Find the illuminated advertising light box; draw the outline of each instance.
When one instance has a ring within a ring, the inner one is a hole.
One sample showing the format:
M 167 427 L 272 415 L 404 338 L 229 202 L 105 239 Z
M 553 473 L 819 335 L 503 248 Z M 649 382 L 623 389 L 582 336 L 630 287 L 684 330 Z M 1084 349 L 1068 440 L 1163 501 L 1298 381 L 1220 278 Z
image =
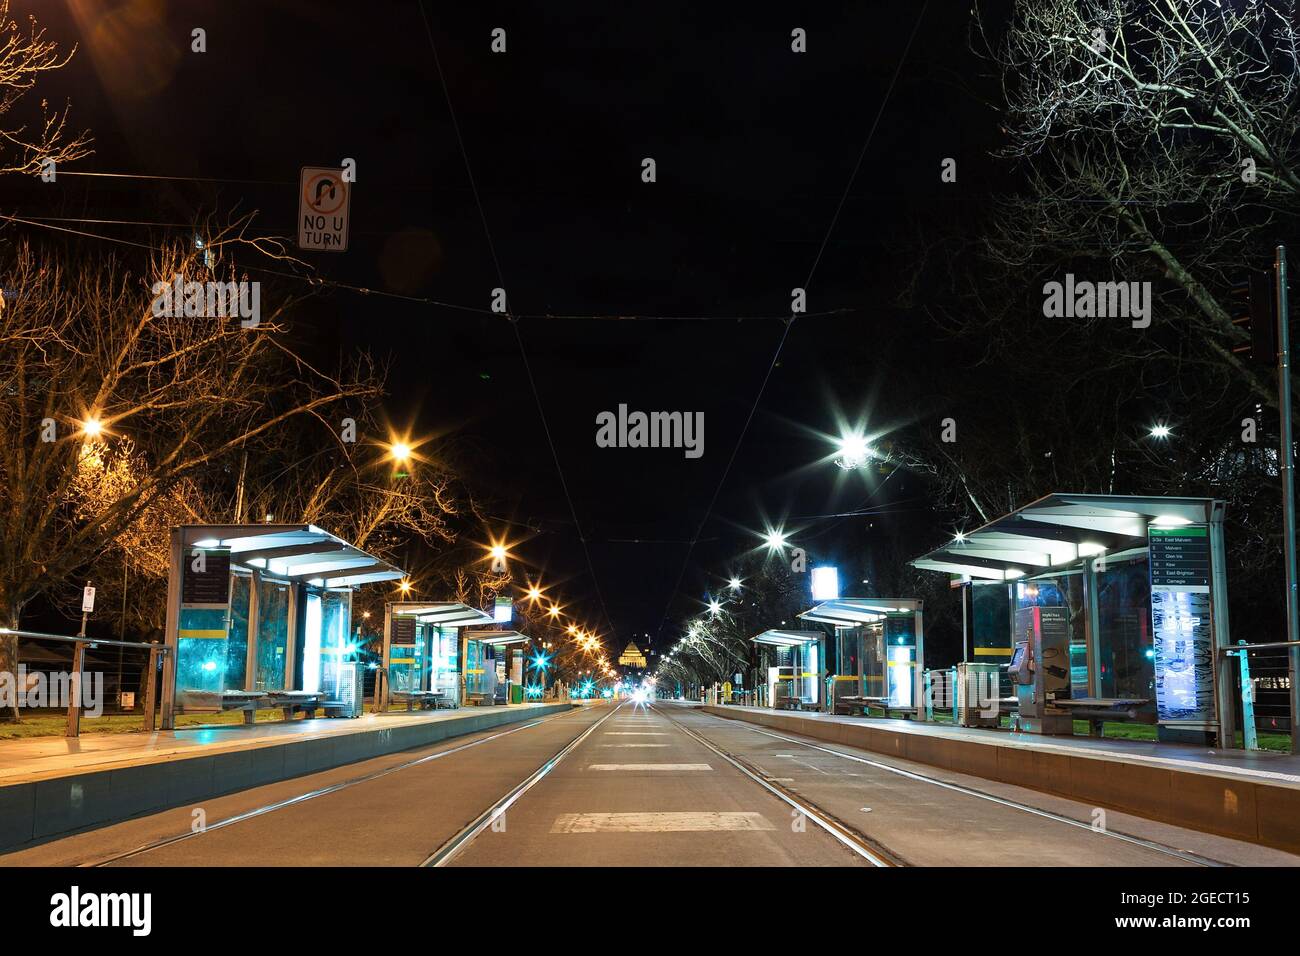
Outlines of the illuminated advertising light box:
M 813 599 L 819 601 L 838 600 L 840 596 L 838 569 L 834 567 L 814 567 L 811 572 L 812 594 Z
M 507 597 L 499 597 L 495 599 L 494 612 L 494 621 L 497 623 L 508 623 L 512 621 L 513 607 L 511 599 Z
M 1149 527 L 1152 627 L 1155 656 L 1155 678 L 1158 719 L 1162 723 L 1212 723 L 1215 719 L 1213 675 L 1213 639 L 1210 600 L 1210 551 L 1207 525 L 1190 525 L 1181 527 Z

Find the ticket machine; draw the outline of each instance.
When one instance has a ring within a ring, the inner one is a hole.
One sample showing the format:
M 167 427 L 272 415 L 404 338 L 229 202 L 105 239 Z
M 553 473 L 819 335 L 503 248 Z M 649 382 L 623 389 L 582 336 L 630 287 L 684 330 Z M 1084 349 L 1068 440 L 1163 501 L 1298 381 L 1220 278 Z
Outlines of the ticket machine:
M 1068 609 L 1059 607 L 1026 607 L 1016 612 L 1016 642 L 1009 670 L 1018 701 L 1017 729 L 1032 733 L 1069 735 L 1073 733 L 1073 718 L 1065 708 L 1053 706 L 1058 697 L 1065 699 L 1071 696 Z

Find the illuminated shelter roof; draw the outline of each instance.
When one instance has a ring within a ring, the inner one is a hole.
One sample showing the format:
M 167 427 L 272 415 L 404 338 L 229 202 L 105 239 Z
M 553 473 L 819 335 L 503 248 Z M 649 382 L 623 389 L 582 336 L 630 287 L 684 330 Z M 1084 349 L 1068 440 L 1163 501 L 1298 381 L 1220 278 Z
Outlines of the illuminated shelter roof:
M 461 602 L 395 602 L 390 605 L 392 615 L 415 616 L 419 622 L 452 627 L 466 627 L 474 625 L 494 623 L 494 616 Z
M 1209 521 L 1218 502 L 1214 499 L 1181 497 L 1143 497 L 1055 493 L 1048 495 L 972 531 L 964 534 L 910 562 L 914 567 L 987 580 L 1010 580 L 1072 565 L 1090 556 L 1146 547 L 1148 525 L 1169 527 Z
M 821 603 L 797 615 L 800 619 L 817 623 L 824 623 L 842 627 L 847 627 L 883 621 L 888 614 L 910 613 L 921 609 L 922 601 L 912 598 L 842 598 Z
M 322 586 L 343 587 L 405 578 L 405 572 L 393 565 L 350 544 L 341 538 L 313 525 L 263 524 L 181 526 L 182 548 L 187 555 L 190 548 L 229 548 L 232 564 L 262 571 L 279 577 Z
M 814 643 L 825 638 L 826 634 L 820 631 L 787 630 L 783 629 L 768 629 L 750 639 L 754 643 L 782 647 L 797 646 Z
M 511 630 L 466 630 L 465 636 L 481 643 L 496 646 L 501 646 L 525 643 L 529 640 L 527 636 L 517 631 Z

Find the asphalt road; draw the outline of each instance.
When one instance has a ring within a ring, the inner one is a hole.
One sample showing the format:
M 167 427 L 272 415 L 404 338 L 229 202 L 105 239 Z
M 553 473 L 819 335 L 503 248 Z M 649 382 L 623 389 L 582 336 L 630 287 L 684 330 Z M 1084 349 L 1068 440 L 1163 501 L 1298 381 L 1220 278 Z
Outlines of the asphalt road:
M 357 865 L 416 866 L 431 860 L 451 866 L 872 866 L 875 862 L 928 866 L 1073 865 L 1144 866 L 1196 865 L 1198 857 L 1230 864 L 1296 865 L 1300 857 L 1111 812 L 1099 831 L 1093 808 L 1067 800 L 789 735 L 702 713 L 687 705 L 660 703 L 647 707 L 594 704 L 573 712 L 472 735 L 175 809 L 0 856 L 0 866 L 99 864 L 120 866 Z M 207 829 L 192 832 L 197 810 Z

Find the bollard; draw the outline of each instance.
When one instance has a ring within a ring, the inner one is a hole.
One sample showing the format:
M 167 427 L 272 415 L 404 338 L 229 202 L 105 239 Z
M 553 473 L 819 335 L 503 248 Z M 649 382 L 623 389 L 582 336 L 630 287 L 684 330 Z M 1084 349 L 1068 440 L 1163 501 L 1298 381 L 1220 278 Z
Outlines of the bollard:
M 150 650 L 144 676 L 143 685 L 144 728 L 145 732 L 153 732 L 156 728 L 155 708 L 156 704 L 155 698 L 156 694 L 155 689 L 159 649 L 156 645 Z
M 1242 701 L 1243 727 L 1243 748 L 1249 751 L 1259 749 L 1255 718 L 1253 684 L 1249 671 L 1247 642 L 1241 639 L 1238 643 L 1240 650 L 1228 652 L 1238 658 L 1240 666 L 1240 681 Z

